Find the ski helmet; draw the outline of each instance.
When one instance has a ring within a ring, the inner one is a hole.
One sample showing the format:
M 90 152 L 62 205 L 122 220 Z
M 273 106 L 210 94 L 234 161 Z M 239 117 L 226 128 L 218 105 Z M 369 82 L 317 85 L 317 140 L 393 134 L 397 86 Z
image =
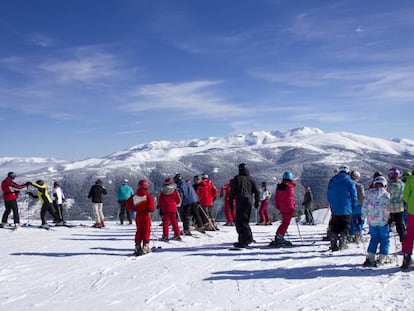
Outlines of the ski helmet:
M 9 172 L 7 176 L 11 179 L 14 179 L 16 176 L 17 175 L 13 172 Z
M 56 187 L 60 186 L 59 182 L 55 181 L 57 182 L 54 182 L 54 187 Z
M 388 178 L 390 179 L 394 179 L 400 176 L 401 176 L 401 174 L 399 170 L 397 168 L 393 167 L 388 171 Z
M 102 181 L 99 179 L 97 179 L 95 183 L 95 184 L 100 185 L 102 185 Z
M 378 171 L 376 171 L 373 176 L 374 179 L 379 176 L 382 176 L 382 173 Z
M 380 184 L 383 186 L 381 187 L 385 187 L 387 186 L 387 182 L 386 178 L 382 176 L 379 176 L 375 178 L 374 181 L 374 185 Z
M 174 176 L 173 180 L 174 178 L 174 182 L 177 182 L 182 180 L 183 178 L 182 179 L 182 174 L 178 173 Z
M 292 181 L 293 179 L 293 174 L 289 171 L 285 171 L 283 174 L 282 179 L 287 180 L 288 180 Z
M 139 181 L 138 184 L 139 187 L 148 188 L 150 184 L 148 180 L 144 179 L 143 179 Z
M 202 173 L 201 178 L 203 180 L 205 180 L 209 178 L 208 174 L 206 173 Z
M 124 184 L 128 184 L 129 180 L 128 182 L 128 179 L 124 179 L 123 182 Z
M 169 177 L 170 178 L 166 178 L 164 182 L 164 185 L 173 185 L 174 183 L 174 182 L 173 178 Z
M 344 173 L 349 174 L 350 170 L 350 168 L 348 167 L 349 166 L 343 165 L 339 167 L 338 170 L 340 172 L 346 172 Z
M 42 180 L 38 180 L 37 179 L 36 184 L 41 185 L 45 184 L 44 183 L 44 181 Z
M 262 187 L 266 187 L 267 185 L 267 184 L 264 180 L 261 184 Z
M 359 180 L 361 177 L 361 175 L 359 171 L 351 171 L 350 175 L 351 179 L 355 180 Z

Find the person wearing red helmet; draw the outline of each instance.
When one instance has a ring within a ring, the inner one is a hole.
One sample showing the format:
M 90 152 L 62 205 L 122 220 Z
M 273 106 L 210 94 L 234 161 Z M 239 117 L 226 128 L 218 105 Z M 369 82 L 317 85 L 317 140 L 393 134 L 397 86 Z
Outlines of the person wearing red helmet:
M 161 210 L 162 215 L 163 227 L 163 233 L 162 240 L 169 241 L 169 227 L 170 223 L 172 223 L 174 234 L 173 240 L 181 241 L 179 224 L 177 218 L 177 212 L 178 208 L 181 204 L 181 198 L 176 188 L 173 178 L 168 178 L 164 180 L 164 185 L 159 194 L 157 207 Z
M 199 203 L 201 207 L 201 211 L 206 217 L 208 222 L 204 224 L 206 229 L 212 231 L 218 230 L 215 221 L 214 217 L 212 212 L 213 202 L 216 198 L 218 193 L 217 189 L 206 173 L 202 173 L 201 180 L 197 187 L 197 194 L 199 198 Z
M 135 250 L 133 254 L 136 256 L 144 255 L 150 252 L 149 244 L 151 231 L 151 217 L 150 213 L 154 212 L 154 205 L 155 205 L 153 196 L 148 191 L 150 184 L 148 180 L 143 179 L 138 182 L 138 187 L 134 195 L 131 196 L 125 203 L 126 208 L 131 212 L 135 211 L 136 234 L 135 235 Z

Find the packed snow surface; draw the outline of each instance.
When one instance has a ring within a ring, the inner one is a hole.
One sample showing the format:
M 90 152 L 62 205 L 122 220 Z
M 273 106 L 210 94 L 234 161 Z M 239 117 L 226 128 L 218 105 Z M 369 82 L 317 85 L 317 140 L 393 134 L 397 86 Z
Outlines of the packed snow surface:
M 203 234 L 195 232 L 193 237 L 184 236 L 182 241 L 161 242 L 157 240 L 161 235 L 162 228 L 154 220 L 151 247 L 162 247 L 151 253 L 140 257 L 128 256 L 133 252 L 135 225 L 120 225 L 115 222 L 107 222 L 107 229 L 90 228 L 91 223 L 71 221 L 78 226 L 72 228 L 56 227 L 48 231 L 36 227 L 41 223 L 35 220 L 27 220 L 33 225 L 13 231 L 9 229 L 0 229 L 0 310 L 101 310 L 322 310 L 414 310 L 414 267 L 407 272 L 401 272 L 394 256 L 396 246 L 401 247 L 391 232 L 391 251 L 392 263 L 376 268 L 362 268 L 367 244 L 351 244 L 347 250 L 331 253 L 327 242 L 322 240 L 326 232 L 326 223 L 329 217 L 324 209 L 315 212 L 318 224 L 312 227 L 291 222 L 287 238 L 297 245 L 304 245 L 291 248 L 268 248 L 267 244 L 274 235 L 278 222 L 270 226 L 251 225 L 256 242 L 249 249 L 238 251 L 228 250 L 237 237 L 235 228 L 219 225 L 219 231 Z M 401 265 L 401 255 L 397 262 Z

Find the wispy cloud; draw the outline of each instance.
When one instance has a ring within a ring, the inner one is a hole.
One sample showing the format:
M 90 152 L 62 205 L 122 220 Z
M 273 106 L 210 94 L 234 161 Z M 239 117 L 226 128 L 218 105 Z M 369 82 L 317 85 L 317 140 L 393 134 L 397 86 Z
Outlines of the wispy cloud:
M 212 88 L 223 82 L 217 81 L 195 81 L 184 83 L 162 83 L 139 86 L 132 95 L 134 99 L 128 104 L 122 106 L 122 109 L 131 112 L 154 111 L 165 111 L 181 113 L 190 116 L 219 117 L 221 118 L 229 114 L 233 116 L 242 114 L 248 111 L 246 108 L 227 102 L 224 98 L 219 96 Z
M 54 45 L 54 40 L 48 36 L 44 34 L 38 33 L 34 33 L 26 36 L 26 40 L 29 44 L 46 48 L 46 47 L 50 47 Z

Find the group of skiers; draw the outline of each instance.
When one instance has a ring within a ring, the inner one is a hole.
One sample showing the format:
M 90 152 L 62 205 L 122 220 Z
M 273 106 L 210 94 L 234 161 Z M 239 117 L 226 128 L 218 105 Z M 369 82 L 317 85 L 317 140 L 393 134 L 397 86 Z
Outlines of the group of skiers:
M 367 192 L 360 183 L 361 174 L 357 171 L 350 171 L 349 167 L 345 165 L 340 167 L 337 174 L 329 180 L 327 194 L 332 216 L 329 224 L 328 233 L 332 252 L 347 248 L 347 242 L 359 242 L 362 238 L 362 229 L 365 219 L 369 227 L 370 239 L 364 266 L 374 266 L 390 262 L 389 252 L 390 244 L 390 229 L 394 224 L 402 246 L 403 261 L 400 269 L 407 269 L 412 261 L 411 257 L 414 239 L 414 177 L 409 171 L 402 174 L 395 166 L 389 169 L 387 175 L 388 179 L 379 172 L 375 173 Z M 407 223 L 404 217 L 407 212 Z M 377 257 L 378 246 L 380 251 Z
M 23 184 L 17 184 L 14 180 L 17 175 L 13 172 L 9 172 L 6 177 L 2 182 L 1 186 L 5 208 L 5 210 L 2 216 L 0 227 L 3 228 L 11 227 L 8 221 L 9 214 L 13 212 L 14 229 L 20 228 L 20 218 L 17 201 L 21 189 L 32 187 L 36 189 L 36 194 L 28 190 L 27 194 L 35 198 L 39 199 L 40 203 L 42 204 L 40 213 L 42 225 L 40 226 L 47 228 L 48 226 L 46 218 L 46 212 L 49 212 L 52 216 L 56 224 L 60 225 L 64 223 L 62 209 L 62 205 L 65 199 L 63 192 L 58 182 L 54 183 L 52 198 L 49 193 L 46 185 L 43 180 L 38 180 L 34 182 L 29 181 Z
M 233 247 L 244 248 L 254 241 L 250 225 L 252 206 L 259 210 L 260 219 L 257 225 L 271 225 L 268 209 L 271 192 L 267 187 L 266 182 L 262 182 L 259 190 L 245 162 L 238 165 L 238 174 L 229 180 L 218 193 L 217 189 L 206 173 L 194 176 L 193 181 L 185 180 L 181 174 L 166 178 L 156 200 L 149 192 L 150 182 L 144 178 L 138 182 L 138 187 L 135 192 L 125 179 L 118 189 L 117 194 L 120 209 L 119 218 L 122 225 L 126 218 L 131 225 L 135 216 L 136 230 L 134 255 L 140 255 L 150 252 L 149 243 L 151 231 L 151 215 L 157 207 L 162 218 L 163 233 L 161 240 L 169 241 L 169 226 L 172 225 L 174 240 L 181 240 L 181 235 L 191 235 L 191 223 L 199 233 L 208 230 L 219 230 L 212 211 L 213 203 L 218 196 L 224 197 L 224 210 L 227 226 L 235 226 L 239 238 Z M 370 239 L 364 266 L 373 266 L 389 262 L 390 234 L 390 226 L 394 224 L 402 245 L 403 258 L 402 269 L 407 269 L 412 261 L 411 257 L 414 239 L 414 177 L 409 171 L 402 174 L 395 166 L 388 170 L 387 178 L 377 171 L 374 175 L 372 182 L 366 192 L 360 182 L 361 174 L 357 171 L 351 171 L 347 165 L 339 167 L 337 174 L 330 179 L 327 191 L 331 214 L 328 231 L 331 251 L 344 250 L 349 242 L 359 242 L 362 238 L 362 230 L 365 219 L 369 227 Z M 16 174 L 10 171 L 1 185 L 5 207 L 0 227 L 8 227 L 8 217 L 12 211 L 15 229 L 20 226 L 17 198 L 21 189 L 33 187 L 37 192 L 27 191 L 30 196 L 38 198 L 42 205 L 40 214 L 42 226 L 47 227 L 46 212 L 50 213 L 57 225 L 64 224 L 62 205 L 65 198 L 59 183 L 55 182 L 51 197 L 43 180 L 21 184 L 15 183 Z M 274 200 L 276 209 L 280 212 L 281 222 L 276 231 L 275 238 L 269 245 L 273 247 L 292 246 L 291 242 L 284 238 L 295 212 L 296 206 L 294 191 L 296 186 L 293 174 L 289 171 L 285 171 L 282 176 L 282 180 L 276 187 Z M 103 195 L 108 193 L 99 178 L 89 191 L 88 196 L 91 200 L 95 223 L 93 227 L 100 228 L 105 226 L 103 211 Z M 306 224 L 314 224 L 311 208 L 312 196 L 310 187 L 306 187 L 302 204 L 305 208 Z M 376 257 L 378 245 L 380 254 Z M 179 222 L 183 223 L 181 232 Z

